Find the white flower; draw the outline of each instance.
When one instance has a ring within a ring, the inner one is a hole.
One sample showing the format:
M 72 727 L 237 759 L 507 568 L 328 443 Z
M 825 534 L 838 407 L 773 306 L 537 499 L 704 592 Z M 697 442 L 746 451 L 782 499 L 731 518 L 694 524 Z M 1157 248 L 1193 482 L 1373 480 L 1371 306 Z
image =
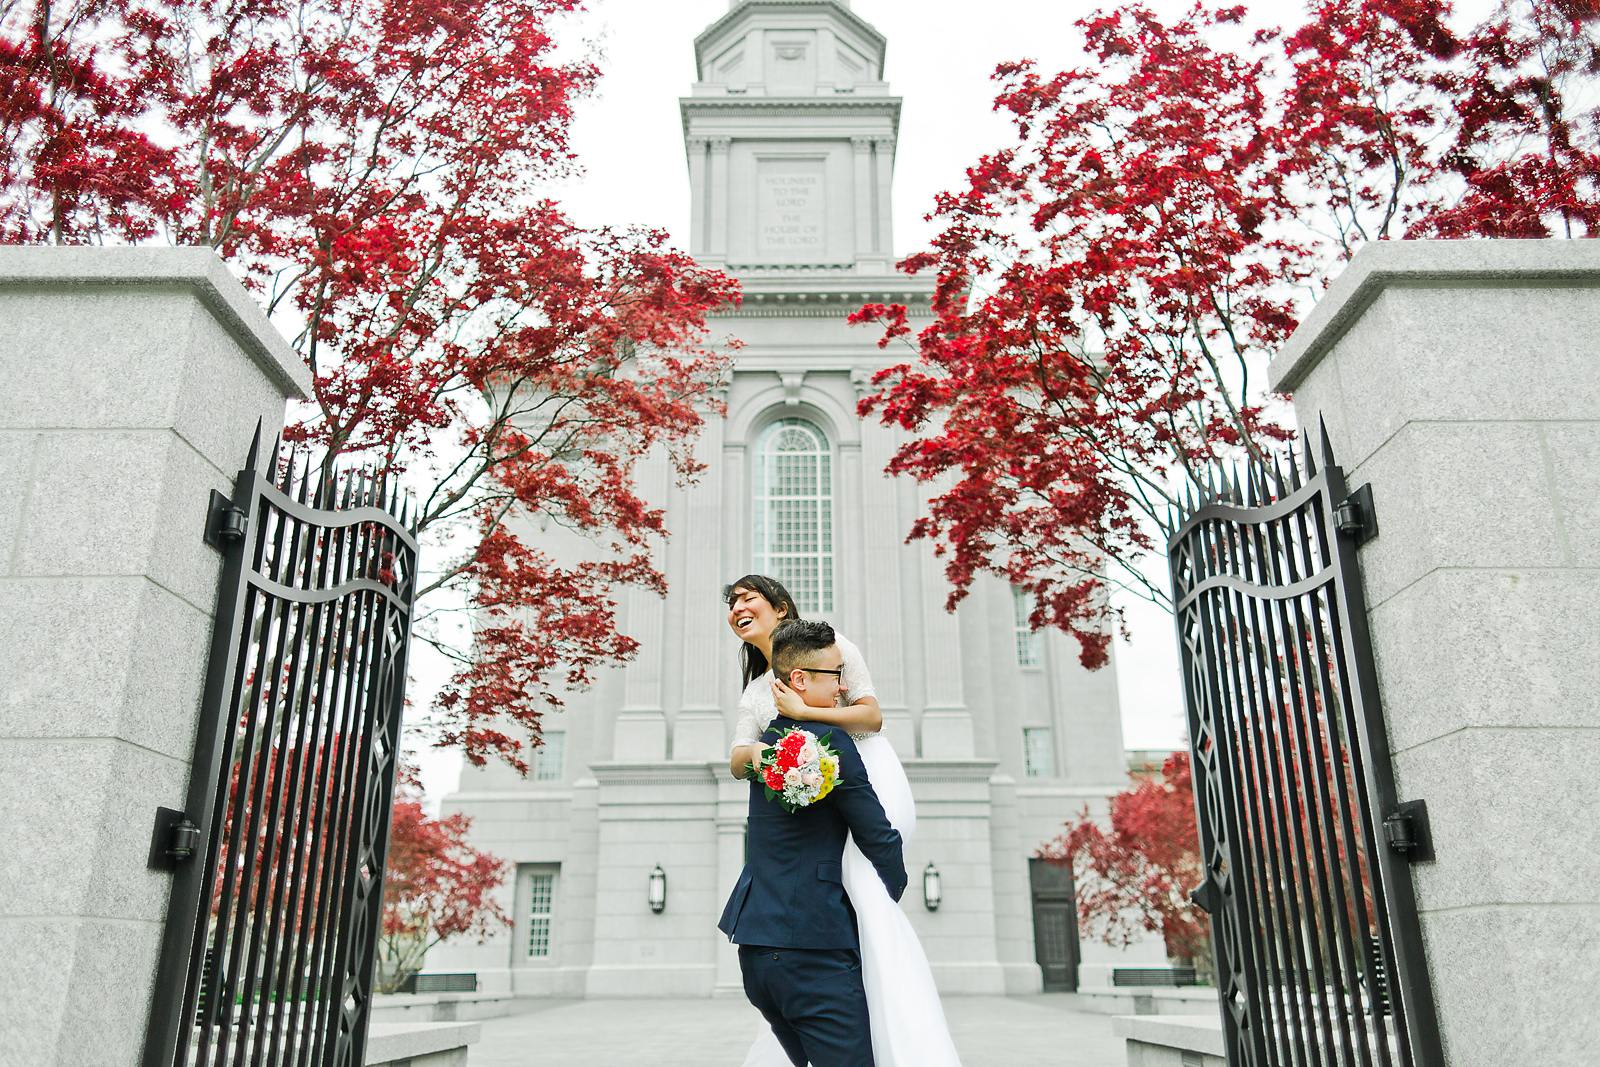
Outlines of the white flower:
M 802 773 L 799 768 L 794 768 L 785 772 L 784 781 L 786 790 L 798 788 L 801 784 L 801 777 Z
M 816 770 L 807 770 L 800 775 L 800 780 L 803 785 L 809 789 L 813 789 L 821 784 L 822 780 L 822 776 L 820 772 Z
M 820 758 L 820 751 L 815 741 L 808 740 L 801 748 L 797 756 L 797 762 L 801 765 L 808 765 L 813 764 Z

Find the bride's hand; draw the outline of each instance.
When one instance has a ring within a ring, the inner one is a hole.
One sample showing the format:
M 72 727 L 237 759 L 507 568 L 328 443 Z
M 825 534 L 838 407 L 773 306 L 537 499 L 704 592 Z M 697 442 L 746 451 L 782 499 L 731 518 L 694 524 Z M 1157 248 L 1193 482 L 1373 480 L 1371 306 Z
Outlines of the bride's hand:
M 807 721 L 809 717 L 808 709 L 797 693 L 780 680 L 774 679 L 772 683 L 774 701 L 779 714 L 796 721 Z

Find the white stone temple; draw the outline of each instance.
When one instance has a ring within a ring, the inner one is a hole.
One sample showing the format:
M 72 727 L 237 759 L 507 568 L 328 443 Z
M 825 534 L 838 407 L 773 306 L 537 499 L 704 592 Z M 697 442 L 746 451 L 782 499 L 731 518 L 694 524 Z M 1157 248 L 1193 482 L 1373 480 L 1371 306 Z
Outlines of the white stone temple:
M 876 347 L 878 327 L 849 327 L 845 315 L 865 302 L 906 303 L 926 323 L 933 280 L 894 271 L 891 190 L 901 103 L 884 80 L 885 38 L 841 0 L 740 0 L 694 40 L 699 80 L 680 104 L 692 191 L 691 254 L 740 278 L 744 305 L 717 318 L 716 330 L 744 341 L 726 394 L 727 418 L 711 418 L 698 452 L 710 468 L 692 488 L 676 488 L 661 461 L 643 468 L 646 493 L 666 507 L 672 537 L 660 556 L 670 595 L 629 594 L 621 628 L 642 643 L 636 662 L 609 675 L 545 721 L 546 742 L 526 780 L 500 765 L 467 769 L 442 810 L 472 815 L 474 843 L 517 865 L 505 899 L 514 927 L 486 944 L 448 943 L 429 953 L 427 971 L 477 971 L 483 991 L 559 997 L 743 995 L 736 954 L 715 924 L 742 864 L 748 784 L 731 780 L 727 766 L 740 686 L 736 639 L 727 626 L 722 586 L 748 571 L 771 574 L 786 582 L 806 616 L 826 619 L 863 648 L 895 744 L 916 794 L 920 822 L 905 859 L 912 880 L 903 902 L 945 993 L 1024 993 L 1041 989 L 1040 950 L 1078 962 L 1077 936 L 1064 901 L 1031 887 L 1028 857 L 1086 805 L 1096 810 L 1127 783 L 1114 670 L 1082 670 L 1075 643 L 1055 632 L 1029 633 L 1019 601 L 1004 583 L 983 578 L 954 615 L 942 608 L 949 589 L 927 545 L 902 543 L 922 505 L 917 485 L 881 473 L 903 434 L 854 414 L 873 371 L 905 357 Z M 1084 941 L 1083 982 L 1103 985 L 1116 952 Z M 653 911 L 648 892 L 657 867 L 665 877 L 665 906 Z M 930 909 L 923 874 L 937 871 L 941 898 Z M 1159 942 L 1139 959 L 1165 962 Z

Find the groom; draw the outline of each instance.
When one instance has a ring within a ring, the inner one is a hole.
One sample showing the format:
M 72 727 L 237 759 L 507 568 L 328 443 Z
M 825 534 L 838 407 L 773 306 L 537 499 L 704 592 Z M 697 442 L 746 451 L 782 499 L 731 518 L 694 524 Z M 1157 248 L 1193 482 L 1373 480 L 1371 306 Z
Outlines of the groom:
M 752 781 L 747 828 L 746 862 L 718 925 L 738 945 L 746 995 L 772 1026 L 774 1033 L 795 1067 L 871 1067 L 874 1061 L 854 913 L 842 885 L 841 864 L 847 831 L 877 870 L 892 898 L 899 901 L 907 882 L 899 833 L 890 825 L 852 740 L 845 731 L 818 723 L 796 721 L 779 716 L 762 736 L 767 745 L 796 726 L 828 740 L 840 758 L 838 785 L 818 801 L 791 814 Z M 773 677 L 785 679 L 808 706 L 831 707 L 840 685 L 842 658 L 829 623 L 795 620 L 780 624 L 771 635 Z

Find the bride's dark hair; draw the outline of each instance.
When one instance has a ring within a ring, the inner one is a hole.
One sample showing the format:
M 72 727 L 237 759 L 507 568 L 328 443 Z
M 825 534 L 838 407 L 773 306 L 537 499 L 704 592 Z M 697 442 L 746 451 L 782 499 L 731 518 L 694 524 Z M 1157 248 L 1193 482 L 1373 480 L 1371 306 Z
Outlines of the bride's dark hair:
M 724 587 L 723 594 L 726 603 L 731 610 L 739 590 L 753 591 L 762 596 L 785 621 L 801 619 L 801 614 L 792 597 L 784 586 L 775 579 L 761 575 L 749 574 Z M 741 661 L 743 677 L 742 685 L 748 686 L 751 681 L 765 673 L 769 668 L 767 657 L 757 648 L 748 641 L 742 643 Z

